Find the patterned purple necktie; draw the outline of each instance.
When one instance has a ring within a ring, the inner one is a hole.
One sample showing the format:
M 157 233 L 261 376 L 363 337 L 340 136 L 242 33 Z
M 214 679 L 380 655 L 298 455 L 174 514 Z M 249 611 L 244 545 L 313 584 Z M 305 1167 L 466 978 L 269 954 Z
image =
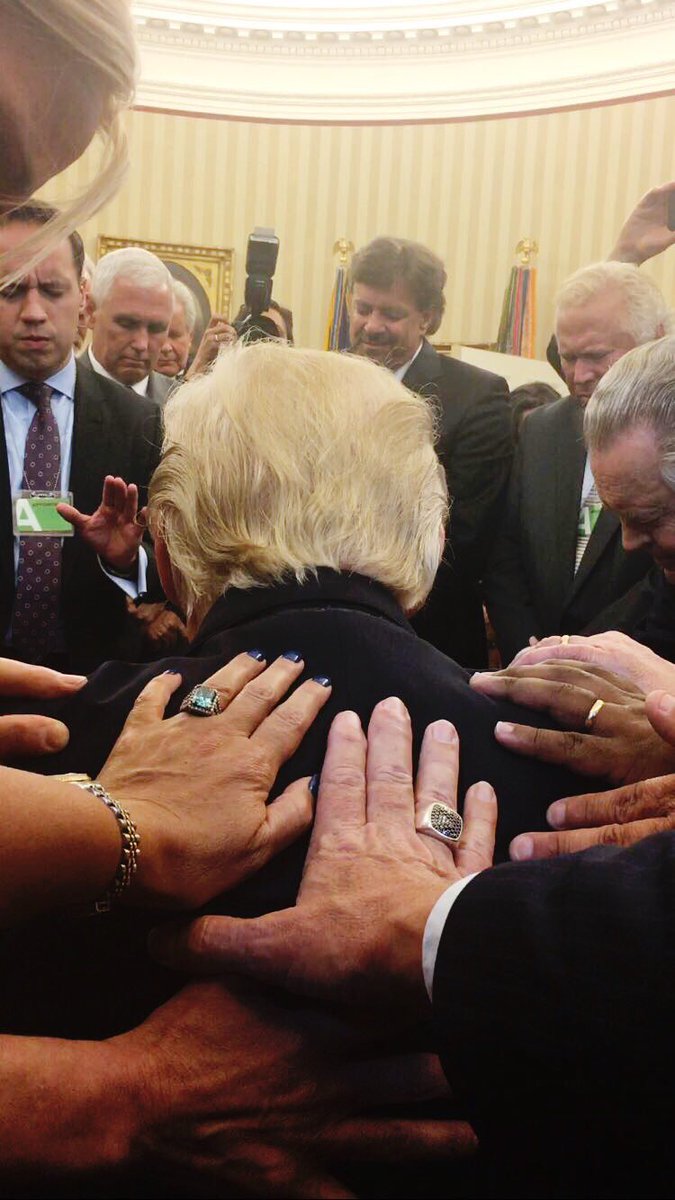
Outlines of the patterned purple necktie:
M 25 661 L 40 662 L 58 641 L 59 620 L 58 616 L 61 570 L 62 539 L 55 537 L 21 537 L 12 624 L 12 646 Z M 22 489 L 52 492 L 60 489 L 61 459 L 59 430 L 51 407 L 52 388 L 44 383 L 30 381 L 17 390 L 35 404 L 37 410 L 29 428 L 25 450 Z

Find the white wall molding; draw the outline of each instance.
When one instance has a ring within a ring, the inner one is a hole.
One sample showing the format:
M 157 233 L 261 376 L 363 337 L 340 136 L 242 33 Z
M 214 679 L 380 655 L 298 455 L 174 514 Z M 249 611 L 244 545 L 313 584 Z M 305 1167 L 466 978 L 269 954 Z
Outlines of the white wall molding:
M 524 2 L 517 6 L 465 2 L 453 5 L 452 18 L 446 5 L 375 5 L 369 16 L 370 29 L 363 28 L 363 8 L 315 9 L 268 4 L 232 5 L 196 0 L 189 6 L 164 2 L 133 4 L 142 55 L 142 76 L 136 100 L 142 106 L 254 119 L 317 121 L 403 121 L 463 119 L 598 103 L 675 90 L 675 2 L 661 3 L 656 0 L 612 0 L 598 5 Z

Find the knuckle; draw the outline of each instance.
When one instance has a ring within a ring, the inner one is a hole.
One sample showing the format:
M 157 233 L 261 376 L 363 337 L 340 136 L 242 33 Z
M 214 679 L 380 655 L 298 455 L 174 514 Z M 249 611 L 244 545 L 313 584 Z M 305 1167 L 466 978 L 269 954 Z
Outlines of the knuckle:
M 380 785 L 400 787 L 405 786 L 412 787 L 412 779 L 410 771 L 404 765 L 393 763 L 387 763 L 377 767 L 374 776 L 375 781 Z
M 278 697 L 275 688 L 262 677 L 247 684 L 243 693 L 247 699 L 257 705 L 266 707 L 270 707 L 276 702 Z
M 600 827 L 598 832 L 599 836 L 599 844 L 606 846 L 612 846 L 626 844 L 630 839 L 628 835 L 626 826 L 615 823 Z
M 283 729 L 293 732 L 304 728 L 306 721 L 306 711 L 296 703 L 290 703 L 277 708 L 274 714 L 274 722 Z
M 212 945 L 212 940 L 213 917 L 205 916 L 193 921 L 188 928 L 185 941 L 187 952 L 192 956 L 199 958 L 205 955 L 210 949 Z
M 325 786 L 349 792 L 358 791 L 364 789 L 364 771 L 355 765 L 347 764 L 326 764 L 322 772 L 321 779 L 322 790 Z

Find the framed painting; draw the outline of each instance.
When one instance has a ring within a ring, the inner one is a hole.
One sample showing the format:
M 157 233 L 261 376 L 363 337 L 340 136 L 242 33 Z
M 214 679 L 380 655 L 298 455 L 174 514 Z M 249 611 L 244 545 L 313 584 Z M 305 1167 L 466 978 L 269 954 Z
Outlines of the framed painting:
M 198 316 L 192 346 L 197 346 L 213 313 L 221 313 L 229 318 L 231 305 L 233 250 L 227 249 L 148 241 L 136 239 L 99 236 L 97 246 L 97 255 L 99 259 L 110 251 L 131 246 L 143 248 L 157 255 L 166 265 L 173 276 L 189 287 L 195 299 Z

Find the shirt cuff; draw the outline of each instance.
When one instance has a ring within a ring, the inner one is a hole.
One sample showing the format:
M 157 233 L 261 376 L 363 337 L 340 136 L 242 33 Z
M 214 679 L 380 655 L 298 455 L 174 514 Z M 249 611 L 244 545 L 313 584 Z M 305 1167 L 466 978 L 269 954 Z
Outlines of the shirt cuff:
M 438 949 L 443 931 L 451 909 L 459 895 L 468 883 L 476 877 L 477 872 L 465 877 L 450 885 L 437 901 L 430 913 L 426 923 L 423 940 L 423 972 L 426 989 L 430 1001 L 432 1000 L 433 980 Z
M 138 553 L 137 575 L 136 579 L 127 579 L 114 574 L 107 570 L 99 557 L 99 565 L 108 578 L 126 594 L 132 600 L 136 599 L 147 590 L 147 568 L 148 560 L 147 553 L 144 547 L 140 545 Z

